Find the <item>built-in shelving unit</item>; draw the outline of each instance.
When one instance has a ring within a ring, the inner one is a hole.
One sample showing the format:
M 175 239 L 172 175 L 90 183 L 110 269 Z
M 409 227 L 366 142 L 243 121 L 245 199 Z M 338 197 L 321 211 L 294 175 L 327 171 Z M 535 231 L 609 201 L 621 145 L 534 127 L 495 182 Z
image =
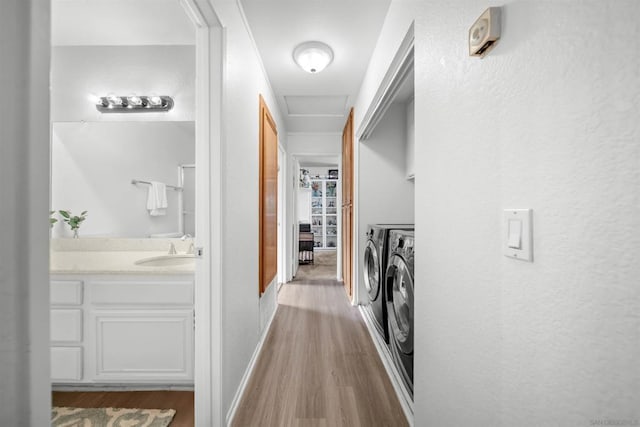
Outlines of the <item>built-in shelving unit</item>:
M 314 234 L 314 247 L 317 249 L 336 249 L 338 241 L 338 210 L 339 202 L 337 198 L 337 179 L 311 179 L 311 229 Z

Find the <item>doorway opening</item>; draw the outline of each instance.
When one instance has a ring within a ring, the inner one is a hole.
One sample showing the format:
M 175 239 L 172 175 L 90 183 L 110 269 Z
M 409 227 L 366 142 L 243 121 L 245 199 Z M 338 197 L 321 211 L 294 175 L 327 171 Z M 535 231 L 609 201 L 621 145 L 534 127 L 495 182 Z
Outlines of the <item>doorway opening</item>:
M 202 0 L 166 0 L 152 6 L 168 9 L 158 15 L 171 17 L 171 24 L 150 23 L 145 31 L 132 31 L 148 18 L 148 0 L 90 2 L 52 0 L 51 210 L 52 214 L 51 293 L 52 317 L 51 378 L 54 390 L 123 390 L 150 389 L 157 393 L 178 389 L 191 395 L 174 404 L 181 408 L 173 423 L 177 425 L 221 425 L 220 344 L 220 248 L 211 235 L 220 235 L 220 166 L 223 38 L 221 26 L 209 2 Z M 164 95 L 173 97 L 173 109 L 168 112 L 103 113 L 96 109 L 96 99 L 127 103 Z M 77 240 L 70 232 L 80 228 Z M 102 31 L 106 27 L 124 31 Z
M 340 280 L 340 271 L 338 254 L 341 244 L 341 220 L 340 209 L 341 193 L 340 158 L 336 156 L 328 156 L 306 155 L 304 156 L 295 156 L 299 184 L 295 190 L 296 194 L 296 223 L 298 228 L 297 257 L 298 267 L 293 282 L 316 280 Z

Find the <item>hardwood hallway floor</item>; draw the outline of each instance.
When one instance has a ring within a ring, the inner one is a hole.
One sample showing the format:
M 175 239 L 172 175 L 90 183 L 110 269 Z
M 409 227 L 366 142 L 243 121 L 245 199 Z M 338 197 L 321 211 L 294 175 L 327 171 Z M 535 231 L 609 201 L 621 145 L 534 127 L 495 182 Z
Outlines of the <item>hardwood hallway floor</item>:
M 308 279 L 285 284 L 279 295 L 279 307 L 254 372 L 236 414 L 233 427 L 265 426 L 407 426 L 406 419 L 358 310 L 349 304 L 343 286 L 335 280 Z

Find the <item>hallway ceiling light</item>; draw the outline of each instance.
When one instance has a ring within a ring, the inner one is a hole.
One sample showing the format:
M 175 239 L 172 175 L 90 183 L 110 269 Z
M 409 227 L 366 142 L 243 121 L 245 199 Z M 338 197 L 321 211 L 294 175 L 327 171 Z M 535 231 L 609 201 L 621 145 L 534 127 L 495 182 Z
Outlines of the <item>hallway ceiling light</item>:
M 159 96 L 155 95 L 149 96 L 138 96 L 134 94 L 127 96 L 118 96 L 111 94 L 104 97 L 95 97 L 96 109 L 103 113 L 119 113 L 142 112 L 168 112 L 174 107 L 174 100 L 169 96 Z
M 305 71 L 311 73 L 318 73 L 328 66 L 333 61 L 333 51 L 327 44 L 316 41 L 309 41 L 299 45 L 294 49 L 293 56 L 295 62 Z

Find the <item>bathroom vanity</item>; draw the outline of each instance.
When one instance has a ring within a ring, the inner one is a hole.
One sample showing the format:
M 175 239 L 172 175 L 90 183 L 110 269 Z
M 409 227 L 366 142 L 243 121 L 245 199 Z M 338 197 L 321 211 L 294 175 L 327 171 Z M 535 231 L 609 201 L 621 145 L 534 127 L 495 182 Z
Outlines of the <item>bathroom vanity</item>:
M 182 242 L 176 239 L 158 241 L 146 239 L 81 239 L 75 242 L 71 239 L 62 239 L 58 242 L 52 242 L 51 265 L 51 374 L 53 384 L 112 385 L 116 384 L 131 385 L 136 384 L 193 385 L 194 345 L 194 259 L 190 260 L 184 256 L 190 242 Z M 138 265 L 139 260 L 167 258 L 166 265 L 155 263 Z M 168 257 L 166 249 L 172 242 L 182 258 Z

